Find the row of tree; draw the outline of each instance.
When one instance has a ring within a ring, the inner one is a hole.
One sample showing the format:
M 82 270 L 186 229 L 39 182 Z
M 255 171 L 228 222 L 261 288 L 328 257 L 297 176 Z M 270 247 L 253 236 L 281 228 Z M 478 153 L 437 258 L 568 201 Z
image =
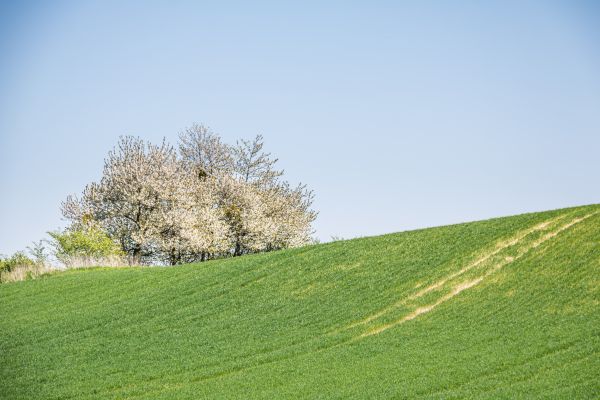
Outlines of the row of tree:
M 160 262 L 174 264 L 301 246 L 311 241 L 312 230 L 311 225 L 317 214 L 311 209 L 313 195 L 303 184 L 293 187 L 283 179 L 283 172 L 274 168 L 277 160 L 263 150 L 263 139 L 260 135 L 250 141 L 242 140 L 233 145 L 228 145 L 216 134 L 202 125 L 194 125 L 180 134 L 177 149 L 163 140 L 159 146 L 132 136 L 122 137 L 105 160 L 102 178 L 86 186 L 81 196 L 69 196 L 62 206 L 62 213 L 71 223 L 66 233 L 99 229 L 117 244 L 123 253 L 136 262 Z

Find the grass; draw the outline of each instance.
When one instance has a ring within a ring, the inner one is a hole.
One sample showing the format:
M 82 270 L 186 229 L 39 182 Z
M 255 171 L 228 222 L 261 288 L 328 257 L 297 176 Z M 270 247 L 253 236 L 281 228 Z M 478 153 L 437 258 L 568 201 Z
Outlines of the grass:
M 37 399 L 360 398 L 598 398 L 600 394 L 600 206 L 588 206 L 311 246 L 303 248 L 172 268 L 88 269 L 58 273 L 36 280 L 0 285 L 0 399 Z

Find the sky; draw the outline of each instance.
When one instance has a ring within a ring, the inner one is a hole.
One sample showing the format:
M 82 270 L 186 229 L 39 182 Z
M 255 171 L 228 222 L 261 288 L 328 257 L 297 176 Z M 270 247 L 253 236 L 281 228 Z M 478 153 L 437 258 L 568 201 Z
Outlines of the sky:
M 302 182 L 315 191 L 315 235 L 323 242 L 335 237 L 350 238 L 600 202 L 600 5 L 587 1 L 498 2 L 370 1 L 235 2 L 171 1 L 27 1 L 0 4 L 0 254 L 10 254 L 66 225 L 60 214 L 60 201 L 101 177 L 104 157 L 122 135 L 135 135 L 158 143 L 164 137 L 174 143 L 180 131 L 196 122 L 208 125 L 230 143 L 260 134 L 292 183 Z

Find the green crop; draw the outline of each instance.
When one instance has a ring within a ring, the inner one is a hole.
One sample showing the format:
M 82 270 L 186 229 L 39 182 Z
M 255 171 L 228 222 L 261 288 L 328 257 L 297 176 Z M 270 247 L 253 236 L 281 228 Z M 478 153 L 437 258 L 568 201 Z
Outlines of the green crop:
M 362 399 L 389 398 L 598 398 L 600 394 L 600 206 L 588 206 L 304 247 L 300 248 L 170 268 L 100 268 L 57 273 L 35 280 L 0 285 L 0 399 L 174 399 L 231 398 L 250 399 L 317 398 Z

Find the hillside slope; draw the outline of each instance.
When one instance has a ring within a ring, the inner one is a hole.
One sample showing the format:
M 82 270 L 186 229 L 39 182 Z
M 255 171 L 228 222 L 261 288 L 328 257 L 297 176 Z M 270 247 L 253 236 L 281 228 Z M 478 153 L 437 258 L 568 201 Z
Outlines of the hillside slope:
M 37 280 L 0 285 L 0 399 L 34 399 L 363 398 L 503 398 L 534 397 L 557 398 L 596 398 L 600 396 L 600 206 L 588 206 L 311 246 L 292 250 L 172 268 L 100 269 L 60 273 Z

